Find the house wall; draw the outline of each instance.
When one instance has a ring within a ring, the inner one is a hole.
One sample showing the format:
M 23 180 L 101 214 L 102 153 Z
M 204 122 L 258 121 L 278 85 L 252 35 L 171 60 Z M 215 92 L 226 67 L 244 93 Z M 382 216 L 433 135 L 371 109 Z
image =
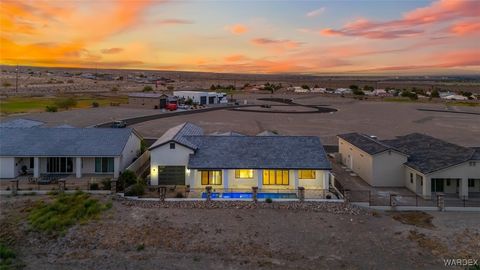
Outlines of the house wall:
M 160 108 L 160 98 L 154 98 L 134 97 L 129 97 L 129 105 L 135 106 L 136 107 L 140 107 L 152 109 L 155 109 L 155 106 L 157 106 L 157 108 Z
M 341 155 L 342 163 L 353 171 L 361 177 L 365 181 L 374 187 L 375 184 L 373 180 L 373 160 L 372 156 L 346 141 L 340 138 L 339 139 L 339 152 Z
M 14 178 L 18 175 L 16 175 L 15 164 L 15 158 L 13 157 L 0 157 L 0 178 L 5 179 Z
M 372 163 L 373 167 L 373 182 L 372 186 L 381 187 L 399 187 L 404 186 L 404 163 L 408 161 L 406 156 L 394 151 L 386 151 L 381 153 L 377 154 L 372 157 L 373 161 Z
M 150 168 L 151 172 L 151 185 L 158 185 L 158 166 L 188 166 L 189 155 L 195 152 L 189 148 L 183 146 L 179 144 L 175 143 L 175 149 L 170 149 L 170 144 L 169 143 L 153 149 L 150 151 L 151 155 L 151 164 Z M 187 175 L 186 183 L 187 185 L 190 181 L 188 177 L 191 173 Z
M 216 189 L 223 189 L 225 188 L 234 189 L 238 191 L 251 191 L 251 187 L 258 187 L 262 190 L 283 190 L 281 189 L 290 190 L 295 189 L 301 186 L 307 189 L 328 189 L 328 171 L 316 170 L 316 175 L 315 179 L 298 179 L 298 170 L 289 170 L 289 185 L 263 185 L 263 170 L 254 169 L 253 178 L 249 179 L 241 179 L 235 178 L 235 172 L 234 168 L 229 170 L 222 170 L 222 174 L 225 173 L 225 171 L 228 178 L 228 186 L 225 186 L 225 179 L 222 175 L 223 180 L 221 185 L 213 185 L 212 187 Z M 190 184 L 193 189 L 203 189 L 208 185 L 201 185 L 201 175 L 200 170 L 192 170 L 192 176 Z M 295 185 L 297 181 L 298 186 Z
M 122 171 L 132 163 L 135 158 L 139 155 L 140 151 L 141 139 L 136 135 L 132 132 L 122 152 L 122 154 L 120 160 L 120 171 Z

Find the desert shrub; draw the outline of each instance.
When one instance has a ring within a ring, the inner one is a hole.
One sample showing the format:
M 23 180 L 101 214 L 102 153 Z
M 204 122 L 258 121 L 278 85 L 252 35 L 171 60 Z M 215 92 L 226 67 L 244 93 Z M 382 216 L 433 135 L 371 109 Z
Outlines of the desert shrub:
M 266 198 L 265 201 L 267 203 L 272 203 L 273 202 L 272 198 Z
M 104 190 L 110 190 L 111 188 L 111 179 L 107 178 L 105 178 L 101 180 L 102 188 Z
M 145 92 L 149 92 L 153 91 L 153 88 L 150 86 L 145 86 L 142 91 Z
M 326 197 L 326 199 L 331 199 L 333 197 L 329 194 L 327 194 Z
M 65 99 L 61 99 L 56 101 L 55 104 L 58 108 L 67 109 L 68 109 L 77 105 L 77 101 L 75 99 L 71 98 L 67 98 Z
M 139 196 L 144 195 L 145 191 L 145 187 L 147 187 L 142 183 L 136 183 L 136 184 L 129 186 L 125 191 L 125 196 Z
M 5 87 L 10 87 L 12 84 L 8 82 L 2 82 L 2 86 Z
M 14 264 L 15 266 L 15 262 L 16 256 L 15 252 L 5 245 L 1 243 L 0 244 L 0 269 L 15 269 Z
M 73 194 L 58 194 L 53 201 L 48 203 L 41 201 L 35 206 L 32 208 L 28 216 L 28 221 L 32 228 L 37 231 L 42 231 L 52 235 L 62 234 L 70 227 L 78 223 L 85 223 L 92 219 L 97 218 L 100 213 L 110 208 L 112 204 L 104 204 L 95 199 L 90 198 L 88 194 L 81 192 L 77 192 Z
M 137 179 L 136 175 L 132 171 L 126 170 L 119 176 L 118 180 L 121 185 L 125 187 L 128 187 L 132 185 L 137 183 Z
M 144 244 L 141 244 L 137 245 L 136 249 L 137 251 L 141 251 L 145 249 L 145 245 Z
M 99 184 L 97 183 L 90 183 L 89 189 L 92 190 L 99 190 Z
M 68 82 L 66 83 L 70 83 L 68 84 L 74 83 L 74 80 L 70 79 L 66 81 Z
M 119 90 L 119 88 L 115 86 L 111 88 L 111 91 L 114 92 L 118 92 Z
M 45 111 L 48 112 L 57 112 L 58 110 L 59 109 L 55 106 L 46 106 Z
M 364 91 L 361 90 L 357 88 L 358 89 L 353 89 L 352 92 L 354 95 L 365 95 Z
M 183 193 L 179 192 L 176 193 L 176 198 L 184 198 L 184 197 Z
M 92 102 L 92 107 L 97 108 L 95 107 L 99 107 L 99 103 L 97 102 Z

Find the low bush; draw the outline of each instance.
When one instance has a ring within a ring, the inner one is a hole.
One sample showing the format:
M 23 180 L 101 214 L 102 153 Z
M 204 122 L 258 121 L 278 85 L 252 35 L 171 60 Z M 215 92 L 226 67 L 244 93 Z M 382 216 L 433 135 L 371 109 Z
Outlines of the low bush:
M 48 112 L 57 112 L 58 110 L 59 109 L 55 106 L 46 106 L 45 111 Z
M 273 202 L 272 198 L 266 198 L 265 201 L 267 203 L 272 203 Z
M 145 92 L 149 92 L 153 91 L 153 88 L 152 87 L 147 85 L 147 86 L 144 87 L 142 91 Z
M 183 193 L 179 192 L 176 193 L 176 198 L 184 198 L 184 197 Z
M 99 103 L 97 102 L 92 102 L 92 107 L 97 108 L 95 107 L 99 107 Z
M 137 251 L 141 251 L 145 249 L 145 245 L 143 244 L 139 244 L 141 245 L 137 245 L 136 249 Z
M 332 199 L 332 196 L 329 194 L 327 194 L 326 197 L 326 199 Z
M 126 188 L 125 192 L 125 196 L 141 196 L 145 194 L 145 190 L 146 186 L 144 184 L 140 183 L 135 183 L 137 184 L 132 185 L 127 188 Z
M 95 199 L 91 198 L 88 194 L 81 192 L 77 192 L 73 194 L 60 194 L 54 197 L 54 201 L 47 203 L 41 201 L 29 211 L 28 222 L 34 230 L 45 232 L 52 235 L 63 234 L 70 227 L 78 223 L 85 223 L 92 219 L 97 218 L 100 213 L 110 208 L 112 204 L 104 204 Z
M 6 269 L 16 269 L 14 268 L 16 256 L 15 252 L 5 245 L 1 243 L 0 244 L 0 268 L 1 270 Z
M 109 178 L 105 178 L 101 180 L 102 188 L 104 190 L 111 190 L 111 179 Z
M 99 184 L 97 183 L 91 183 L 89 187 L 90 190 L 99 190 Z
M 77 101 L 75 99 L 71 98 L 67 98 L 65 99 L 57 100 L 55 103 L 55 104 L 58 108 L 67 109 L 67 110 L 72 107 L 75 107 L 77 105 Z

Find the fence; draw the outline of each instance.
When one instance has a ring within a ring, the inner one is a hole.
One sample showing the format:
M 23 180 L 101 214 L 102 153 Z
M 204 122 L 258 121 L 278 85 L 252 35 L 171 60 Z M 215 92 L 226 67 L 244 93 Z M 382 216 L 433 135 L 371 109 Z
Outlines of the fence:
M 19 191 L 45 191 L 68 190 L 111 190 L 111 179 L 107 177 L 101 178 L 95 177 L 78 179 L 74 178 L 53 178 L 46 182 L 29 180 L 29 178 L 21 178 L 9 181 L 2 181 L 0 189 L 6 191 L 10 191 L 14 192 Z
M 150 153 L 147 149 L 143 154 L 138 157 L 133 163 L 129 165 L 126 169 L 127 170 L 134 172 L 137 177 L 141 177 L 142 175 L 145 171 L 150 165 Z
M 432 194 L 431 199 L 427 199 L 415 194 L 400 194 L 385 192 L 387 193 L 378 193 L 367 190 L 344 190 L 344 195 L 349 202 L 367 203 L 371 206 L 393 206 L 391 207 L 400 206 L 425 207 L 480 207 L 480 198 L 471 198 L 469 199 L 465 197 L 462 198 L 446 196 L 443 194 Z

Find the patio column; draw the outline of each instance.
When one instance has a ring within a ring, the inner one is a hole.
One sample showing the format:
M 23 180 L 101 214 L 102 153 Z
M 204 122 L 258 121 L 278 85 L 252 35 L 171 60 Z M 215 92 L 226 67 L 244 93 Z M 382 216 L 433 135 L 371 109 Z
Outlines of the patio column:
M 120 166 L 120 157 L 114 157 L 114 176 L 113 176 L 116 180 L 119 176 Z
M 258 173 L 257 177 L 258 181 L 257 186 L 259 190 L 260 188 L 260 191 L 263 187 L 263 171 L 264 170 L 260 169 L 258 170 L 257 171 L 257 175 Z
M 422 195 L 424 199 L 431 199 L 431 178 L 424 175 L 423 178 L 423 179 Z
M 75 160 L 75 164 L 76 178 L 81 178 L 82 176 L 82 158 L 80 157 L 76 157 Z
M 323 189 L 328 190 L 329 188 L 329 178 L 331 173 L 328 171 L 320 171 L 318 172 L 323 172 Z
M 459 187 L 459 195 L 460 199 L 468 199 L 468 179 L 466 178 L 458 179 L 459 182 L 460 180 Z
M 298 170 L 293 170 L 294 184 L 294 189 L 296 190 L 298 188 L 299 184 L 299 175 Z
M 229 182 L 228 171 L 229 170 L 226 169 L 222 170 L 222 180 L 225 192 L 226 191 L 227 191 L 229 187 Z
M 34 157 L 34 177 L 36 178 L 40 177 L 40 164 L 39 157 Z

